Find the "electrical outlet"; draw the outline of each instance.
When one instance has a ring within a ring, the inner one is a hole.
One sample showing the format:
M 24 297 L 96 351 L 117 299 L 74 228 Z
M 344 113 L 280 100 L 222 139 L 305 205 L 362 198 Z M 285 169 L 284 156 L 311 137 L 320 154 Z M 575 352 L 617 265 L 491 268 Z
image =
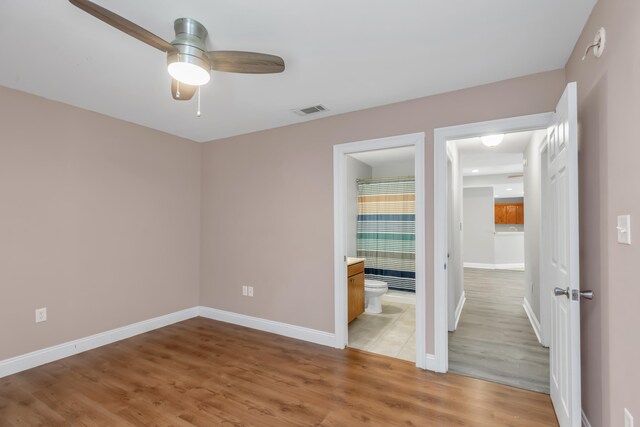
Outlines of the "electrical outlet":
M 248 289 L 248 295 L 249 297 L 253 297 L 254 295 L 254 290 L 252 286 L 249 286 Z
M 243 296 L 247 296 L 248 294 L 247 286 L 245 285 L 246 286 L 242 286 L 242 294 Z
M 47 320 L 47 311 L 46 307 L 44 308 L 40 308 L 35 310 L 35 322 L 38 323 L 43 322 Z
M 634 421 L 633 417 L 627 408 L 625 408 L 624 411 L 624 426 L 627 427 L 634 427 Z

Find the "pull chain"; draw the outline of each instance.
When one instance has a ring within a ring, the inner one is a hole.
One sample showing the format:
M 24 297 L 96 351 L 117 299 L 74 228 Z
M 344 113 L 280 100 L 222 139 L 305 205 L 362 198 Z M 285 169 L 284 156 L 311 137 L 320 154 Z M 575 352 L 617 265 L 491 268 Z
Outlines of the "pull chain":
M 197 102 L 197 111 L 196 116 L 199 117 L 201 116 L 201 86 L 198 86 L 197 92 L 198 97 Z
M 180 99 L 180 81 L 176 79 L 176 98 Z M 178 62 L 180 62 L 180 53 L 177 54 Z

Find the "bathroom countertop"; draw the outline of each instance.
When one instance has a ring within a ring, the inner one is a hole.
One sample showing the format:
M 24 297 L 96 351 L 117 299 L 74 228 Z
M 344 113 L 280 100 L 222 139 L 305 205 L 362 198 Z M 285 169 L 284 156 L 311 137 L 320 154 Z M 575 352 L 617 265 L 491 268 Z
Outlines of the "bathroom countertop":
M 348 265 L 352 265 L 360 262 L 364 262 L 365 260 L 365 258 L 349 257 L 347 257 L 347 263 Z

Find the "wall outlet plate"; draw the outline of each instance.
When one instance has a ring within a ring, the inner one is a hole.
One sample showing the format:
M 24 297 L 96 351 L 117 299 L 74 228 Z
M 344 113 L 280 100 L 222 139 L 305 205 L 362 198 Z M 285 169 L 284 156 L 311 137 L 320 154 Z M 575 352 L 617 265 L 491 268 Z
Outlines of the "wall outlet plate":
M 47 320 L 47 310 L 45 306 L 44 308 L 40 308 L 35 310 L 35 322 L 38 323 L 43 322 Z
M 243 286 L 242 287 L 242 294 L 243 296 L 247 296 L 248 294 L 247 286 L 245 285 Z
M 248 289 L 248 295 L 249 297 L 253 297 L 254 295 L 254 290 L 252 286 L 249 286 Z
M 634 427 L 634 421 L 633 417 L 627 408 L 625 408 L 624 411 L 624 426 L 627 427 Z

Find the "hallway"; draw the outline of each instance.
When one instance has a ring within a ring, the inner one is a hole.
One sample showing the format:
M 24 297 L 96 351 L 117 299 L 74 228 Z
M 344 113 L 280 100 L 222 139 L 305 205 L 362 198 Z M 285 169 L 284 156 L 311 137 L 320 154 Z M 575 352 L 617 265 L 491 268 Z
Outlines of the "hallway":
M 522 305 L 524 294 L 524 272 L 508 270 L 486 270 L 465 268 L 464 277 L 466 300 L 457 330 L 449 335 L 449 372 L 455 373 L 549 394 L 549 349 L 540 345 Z

